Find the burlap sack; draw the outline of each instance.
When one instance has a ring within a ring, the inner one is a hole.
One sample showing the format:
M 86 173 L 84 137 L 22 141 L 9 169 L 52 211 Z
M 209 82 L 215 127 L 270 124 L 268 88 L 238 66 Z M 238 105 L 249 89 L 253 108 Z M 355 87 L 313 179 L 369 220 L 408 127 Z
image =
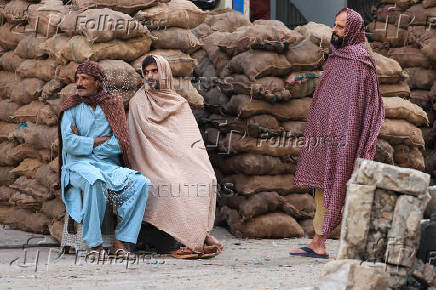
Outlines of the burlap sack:
M 2 207 L 7 206 L 9 206 L 9 200 L 11 196 L 15 193 L 15 190 L 12 189 L 7 186 L 0 186 L 0 204 Z M 3 222 L 4 218 L 2 217 L 3 213 L 2 211 L 0 214 L 0 223 L 5 223 Z
M 2 99 L 6 99 L 10 97 L 10 89 L 12 85 L 12 84 L 16 83 L 20 81 L 20 79 L 15 73 L 3 71 L 0 71 L 0 98 Z
M 285 54 L 287 59 L 291 65 L 291 71 L 304 71 L 317 70 L 323 65 L 324 61 L 324 54 L 321 48 L 313 43 L 308 38 L 295 45 L 290 47 L 287 53 Z
M 63 221 L 56 220 L 52 220 L 48 226 L 50 235 L 57 241 L 61 244 L 62 238 L 64 223 Z
M 391 144 L 395 145 L 403 143 L 409 145 L 417 146 L 420 148 L 424 148 L 425 144 L 422 134 L 421 130 L 412 124 L 404 120 L 390 119 L 386 118 L 380 132 L 380 137 L 386 140 Z
M 0 143 L 0 166 L 14 166 L 17 164 L 16 163 L 11 157 L 9 154 L 9 152 L 13 149 L 16 144 L 12 143 L 14 142 L 9 142 L 5 141 L 5 142 Z
M 424 8 L 427 8 L 425 9 L 429 8 L 436 7 L 436 1 L 434 0 L 423 0 L 422 4 Z
M 330 42 L 332 34 L 331 28 L 329 26 L 322 24 L 315 23 L 310 21 L 309 23 L 303 26 L 298 26 L 294 29 L 306 38 L 309 38 L 312 42 L 318 46 L 322 47 L 325 52 L 328 52 L 330 48 Z
M 197 60 L 193 59 L 190 55 L 184 53 L 178 49 L 156 49 L 140 57 L 133 62 L 132 65 L 137 72 L 141 74 L 141 68 L 143 60 L 150 54 L 158 55 L 162 56 L 169 62 L 173 76 L 182 77 L 186 77 L 191 76 L 198 63 Z M 203 49 L 202 52 L 206 53 Z
M 230 57 L 218 47 L 218 43 L 224 38 L 229 36 L 231 34 L 228 32 L 221 32 L 217 31 L 204 38 L 201 40 L 202 44 L 202 48 L 206 51 L 210 59 L 215 66 L 217 73 L 220 75 L 224 69 L 230 62 Z
M 278 54 L 273 52 L 256 50 L 251 50 L 240 54 L 233 57 L 230 63 L 230 68 L 232 72 L 237 73 L 244 73 L 250 80 L 254 82 L 256 78 L 264 77 L 269 76 L 280 76 L 285 75 L 291 71 L 291 65 L 283 54 Z
M 291 30 L 285 26 L 273 25 L 266 22 L 261 25 L 244 26 L 239 28 L 226 38 L 222 39 L 219 43 L 218 46 L 225 51 L 228 55 L 233 56 L 248 50 L 251 48 L 275 51 L 282 53 L 291 45 L 295 45 L 304 38 L 297 32 Z
M 11 196 L 9 200 L 9 205 L 15 208 L 26 209 L 30 209 L 34 211 L 39 211 L 42 206 L 42 202 L 38 201 L 35 197 L 22 193 L 19 191 L 14 190 L 14 192 Z
M 244 16 L 240 12 L 233 10 L 228 10 L 223 13 L 219 13 L 219 11 L 214 12 L 220 14 L 209 13 L 204 22 L 211 27 L 213 31 L 228 32 L 232 32 L 242 26 L 250 26 L 252 25 L 248 17 Z
M 53 193 L 51 193 L 48 189 L 37 182 L 36 179 L 31 179 L 24 176 L 22 176 L 16 180 L 10 187 L 21 192 L 22 193 L 32 196 L 39 201 L 42 202 L 53 199 L 54 197 Z
M 21 58 L 12 51 L 9 51 L 5 53 L 0 57 L 0 65 L 4 71 L 6 71 L 15 72 L 23 61 L 23 59 Z
M 296 121 L 285 121 L 287 122 L 282 122 L 281 125 L 284 129 L 287 135 L 290 136 L 303 136 L 304 134 L 304 129 L 306 125 L 306 122 Z
M 218 112 L 222 108 L 228 103 L 229 99 L 226 95 L 222 93 L 218 87 L 214 87 L 203 93 L 202 94 L 204 98 L 205 105 L 211 106 L 214 107 L 218 107 Z
M 258 100 L 252 100 L 249 96 L 243 95 L 234 95 L 225 107 L 226 111 L 233 115 L 245 118 L 256 115 L 263 114 L 271 114 L 280 120 L 287 121 L 285 120 L 305 121 L 312 99 L 310 98 L 295 99 L 285 103 L 273 104 Z
M 42 35 L 46 37 L 50 37 L 54 35 L 60 31 L 59 26 L 63 19 L 68 13 L 70 8 L 66 5 L 63 5 L 63 1 L 59 0 L 43 0 L 39 3 L 30 5 L 28 9 L 28 17 L 29 25 L 33 30 Z
M 296 167 L 296 162 L 293 162 L 290 158 L 285 156 L 281 157 L 277 157 L 257 154 L 249 153 L 245 153 L 229 157 L 223 156 L 213 157 L 213 164 L 221 170 L 225 174 L 234 174 L 241 173 L 247 175 L 262 175 L 269 174 L 273 175 L 295 173 Z
M 18 165 L 20 163 L 25 159 L 37 159 L 41 161 L 42 162 L 44 161 L 41 154 L 43 150 L 39 150 L 35 149 L 35 147 L 29 144 L 20 144 L 11 149 L 8 153 L 8 158 L 9 158 L 14 161 L 14 163 Z
M 57 114 L 55 115 L 59 115 L 62 105 L 66 97 L 76 94 L 77 92 L 75 83 L 71 83 L 69 84 L 63 88 L 61 90 L 58 94 L 58 98 L 53 100 L 48 100 L 47 102 L 50 106 L 52 110 Z
M 25 78 L 15 83 L 10 83 L 7 85 L 8 93 L 10 97 L 10 100 L 18 104 L 25 105 L 30 103 L 35 100 L 39 97 L 41 92 L 44 85 L 44 81 L 36 78 Z
M 58 156 L 55 156 L 57 157 L 53 159 L 48 165 L 50 169 L 51 170 L 57 174 L 58 174 L 59 170 L 59 167 Z
M 302 228 L 304 232 L 304 236 L 311 239 L 314 237 L 315 233 L 314 227 L 313 224 L 313 219 L 304 219 L 300 221 L 299 220 L 299 224 Z
M 55 57 L 58 62 L 66 64 L 68 60 L 81 63 L 89 59 L 96 61 L 108 59 L 122 60 L 129 62 L 134 60 L 149 51 L 151 43 L 151 39 L 147 37 L 130 39 L 125 41 L 119 40 L 114 40 L 109 42 L 103 43 L 90 44 L 84 36 L 75 36 L 71 38 L 60 34 L 47 40 L 44 45 L 44 48 L 50 55 Z
M 20 56 L 21 58 L 30 59 L 40 59 L 45 58 L 48 56 L 45 51 L 41 48 L 41 45 L 46 41 L 46 37 L 45 37 L 41 35 L 36 35 L 32 34 L 21 40 L 18 44 L 14 51 L 16 55 Z
M 64 87 L 64 83 L 60 80 L 56 79 L 52 79 L 45 84 L 42 89 L 40 98 L 43 100 L 54 99 L 58 97 L 57 92 L 58 94 L 63 87 Z
M 383 98 L 383 101 L 385 109 L 385 114 L 386 118 L 397 119 L 403 119 L 408 121 L 418 126 L 425 126 L 429 124 L 429 121 L 426 112 L 420 107 L 414 104 L 407 100 L 405 100 L 399 97 L 393 97 L 391 98 Z
M 376 42 L 372 42 L 371 41 L 370 46 L 374 54 L 375 53 L 380 54 L 386 57 L 388 56 L 389 48 L 390 50 L 390 45 L 387 43 Z M 374 60 L 374 57 L 373 58 Z
M 436 70 L 424 69 L 425 68 L 415 67 L 413 68 L 409 68 L 405 69 L 409 76 L 408 81 L 408 85 L 409 85 L 411 89 L 417 88 L 418 89 L 429 89 L 432 87 L 433 83 L 436 78 Z
M 6 23 L 0 26 L 0 45 L 5 48 L 12 49 L 10 50 L 15 49 L 19 42 L 26 37 L 31 33 L 25 32 L 25 27 L 20 25 L 21 26 L 15 26 L 9 23 Z
M 54 78 L 56 68 L 56 64 L 55 60 L 48 59 L 46 60 L 37 60 L 29 59 L 23 61 L 18 68 L 17 72 L 21 77 L 26 78 L 38 78 L 43 80 L 48 81 Z
M 48 228 L 49 220 L 44 214 L 38 213 L 34 213 L 30 210 L 20 209 L 14 209 L 9 216 L 7 220 L 7 224 L 12 228 L 40 234 L 49 234 Z
M 66 65 L 62 66 L 62 65 L 57 66 L 55 74 L 57 79 L 63 80 L 62 81 L 67 84 L 76 82 L 75 81 L 75 74 L 77 70 L 78 64 L 73 61 L 71 61 Z
M 423 7 L 423 4 L 418 4 L 411 7 L 405 11 L 405 13 L 408 17 L 410 20 L 410 25 L 421 26 L 429 26 L 431 22 L 431 18 L 436 16 L 436 7 L 428 8 L 427 9 Z
M 199 49 L 201 44 L 200 42 L 190 30 L 176 27 L 172 27 L 167 29 L 161 30 L 156 30 L 151 33 L 155 38 L 152 43 L 152 48 L 180 49 L 187 54 L 192 53 Z
M 26 143 L 34 146 L 38 149 L 44 149 L 53 150 L 53 146 L 58 137 L 58 131 L 56 127 L 49 127 L 41 125 L 36 125 L 32 123 L 27 123 L 27 127 L 23 126 L 16 129 L 17 124 L 10 124 L 14 126 L 12 130 L 13 130 L 11 136 L 17 139 L 22 143 Z
M 403 71 L 399 63 L 394 60 L 377 53 L 375 53 L 374 58 L 376 66 L 378 80 L 383 84 L 387 83 L 388 84 L 395 84 L 404 79 Z
M 203 107 L 204 105 L 204 101 L 203 97 L 199 94 L 197 90 L 192 84 L 189 78 L 187 79 L 180 77 L 174 77 L 173 80 L 173 89 L 179 94 L 187 100 L 189 104 L 192 109 L 199 109 Z
M 191 30 L 194 35 L 199 39 L 201 40 L 203 37 L 207 37 L 208 36 L 213 32 L 211 28 L 208 24 L 204 23 L 203 23 L 199 25 L 198 26 Z
M 405 82 L 401 82 L 397 84 L 381 84 L 379 88 L 380 92 L 383 97 L 399 97 L 407 99 L 410 95 L 410 89 L 409 85 Z
M 9 100 L 3 100 L 1 101 L 0 102 L 0 121 L 10 122 L 11 120 L 11 116 L 19 107 L 19 105 Z
M 394 165 L 394 161 L 393 157 L 394 151 L 393 147 L 386 141 L 380 138 L 377 139 L 376 149 L 376 153 L 373 161 L 385 163 L 389 164 Z
M 4 122 L 0 121 L 0 142 L 7 141 L 9 137 L 9 134 L 13 132 L 17 126 L 17 124 Z
M 35 159 L 24 159 L 17 167 L 11 170 L 11 172 L 17 175 L 21 176 L 25 176 L 30 178 L 34 178 L 37 170 L 38 170 L 38 168 L 42 166 L 42 164 L 39 160 Z
M 262 114 L 260 115 L 253 116 L 243 121 L 245 122 L 245 130 L 248 135 L 256 138 L 267 135 L 270 136 L 270 135 L 274 136 L 280 134 L 282 130 L 278 121 L 274 116 L 267 114 Z
M 434 63 L 436 62 L 436 33 L 435 29 L 430 30 L 426 29 L 425 33 L 421 34 L 419 38 L 418 43 L 421 48 L 422 53 L 429 59 Z
M 39 101 L 33 101 L 32 103 L 23 106 L 18 109 L 12 114 L 11 119 L 12 120 L 19 123 L 30 122 L 37 124 L 44 124 L 50 126 L 56 125 L 58 120 L 57 116 L 50 106 Z
M 13 0 L 5 5 L 3 13 L 8 23 L 15 24 L 17 24 L 26 23 L 28 19 L 27 13 L 28 15 L 28 6 L 31 5 L 27 2 L 22 0 Z
M 207 53 L 206 50 L 202 49 L 200 49 L 190 55 L 190 57 L 196 61 L 196 66 L 195 66 L 193 71 L 195 76 L 203 76 L 204 72 L 209 64 L 211 64 Z
M 207 13 L 203 11 L 190 1 L 184 0 L 173 0 L 167 3 L 160 3 L 156 6 L 145 10 L 140 11 L 136 14 L 136 18 L 141 20 L 147 27 L 152 28 L 177 27 L 192 29 L 204 22 L 207 15 Z
M 302 72 L 294 72 L 289 75 L 285 82 L 285 87 L 290 93 L 292 97 L 301 98 L 308 96 L 313 94 L 315 90 L 318 83 L 318 79 L 319 79 L 323 71 L 304 71 Z
M 60 29 L 70 36 L 79 35 L 83 35 L 90 43 L 107 42 L 117 39 L 125 39 L 123 40 L 139 37 L 151 36 L 147 28 L 127 14 L 105 8 L 106 9 L 91 9 L 83 11 L 75 11 L 65 16 L 60 26 Z
M 407 38 L 408 34 L 406 30 L 390 24 L 386 25 L 387 24 L 383 22 L 379 22 L 373 21 L 375 22 L 370 23 L 368 27 L 369 32 L 368 37 L 375 41 L 379 42 L 388 43 L 393 47 L 401 47 L 406 45 Z
M 412 103 L 417 105 L 424 109 L 424 110 L 428 112 L 431 111 L 431 91 L 429 90 L 424 90 L 414 89 L 416 90 L 412 90 L 410 96 L 410 100 Z
M 310 216 L 310 215 L 313 217 L 316 208 L 314 199 L 310 194 L 304 193 L 303 194 L 295 193 L 296 194 L 285 195 L 287 196 L 282 196 L 282 200 L 283 199 L 285 203 L 288 203 L 292 205 L 298 210 L 305 213 Z
M 408 29 L 408 41 L 407 41 L 410 46 L 416 47 L 420 47 L 419 40 L 423 34 L 425 34 L 427 30 L 427 27 L 425 26 L 409 26 Z
M 18 176 L 10 171 L 14 168 L 12 167 L 0 167 L 0 184 L 5 185 L 7 186 L 13 184 L 15 180 L 17 177 Z M 0 128 L 1 130 L 1 126 Z
M 429 59 L 424 55 L 420 49 L 411 47 L 404 47 L 400 48 L 393 48 L 389 50 L 389 57 L 398 61 L 402 68 L 411 67 L 418 67 L 429 68 L 430 64 Z
M 104 69 L 106 76 L 105 86 L 110 90 L 113 89 L 130 90 L 139 88 L 143 83 L 140 75 L 136 72 L 134 68 L 127 63 L 121 60 L 103 60 L 99 62 L 100 66 Z
M 47 164 L 44 164 L 38 168 L 35 175 L 35 179 L 42 185 L 46 187 L 52 191 L 58 188 L 59 188 L 59 178 L 57 174 L 51 170 Z
M 282 175 L 272 175 L 252 176 L 248 176 L 241 174 L 237 175 L 233 176 L 233 179 L 236 190 L 239 194 L 247 195 L 251 195 L 259 192 L 266 191 L 274 191 L 280 194 L 286 195 L 286 194 L 302 192 L 303 193 L 308 191 L 294 185 L 294 176 L 290 174 Z
M 92 8 L 109 8 L 113 10 L 118 11 L 129 14 L 133 14 L 139 10 L 148 8 L 156 5 L 160 2 L 157 0 L 99 0 L 73 0 L 73 2 L 81 11 L 86 10 Z
M 227 222 L 232 233 L 239 238 L 286 238 L 303 237 L 304 232 L 300 225 L 293 218 L 286 214 L 282 213 L 270 213 L 259 216 L 244 223 L 241 222 L 239 215 L 236 210 L 228 209 L 227 215 L 228 217 Z
M 399 144 L 394 147 L 394 156 L 395 164 L 400 167 L 408 168 L 412 168 L 421 171 L 425 171 L 425 163 L 423 155 L 419 148 L 412 146 L 408 146 L 403 144 Z

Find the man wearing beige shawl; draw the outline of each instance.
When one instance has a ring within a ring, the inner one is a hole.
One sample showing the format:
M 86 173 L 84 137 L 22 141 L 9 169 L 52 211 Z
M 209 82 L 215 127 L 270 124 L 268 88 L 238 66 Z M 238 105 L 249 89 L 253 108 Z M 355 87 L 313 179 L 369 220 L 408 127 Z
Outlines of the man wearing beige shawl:
M 220 253 L 223 247 L 222 243 L 209 234 L 214 224 L 216 200 L 216 178 L 207 153 L 204 149 L 193 145 L 202 139 L 198 126 L 187 101 L 172 89 L 172 74 L 169 62 L 160 55 L 150 55 L 143 61 L 142 68 L 144 84 L 130 101 L 129 106 L 128 127 L 130 144 L 130 157 L 132 168 L 140 171 L 151 180 L 152 185 L 147 203 L 147 209 L 143 220 L 166 232 L 187 247 L 174 252 L 173 256 L 177 258 L 204 258 L 214 256 Z

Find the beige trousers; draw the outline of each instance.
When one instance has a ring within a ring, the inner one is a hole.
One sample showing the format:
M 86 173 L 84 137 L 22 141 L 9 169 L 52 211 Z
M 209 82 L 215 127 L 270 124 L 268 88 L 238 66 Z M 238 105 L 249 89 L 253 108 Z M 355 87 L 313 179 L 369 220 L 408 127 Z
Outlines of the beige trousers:
M 315 191 L 315 199 L 316 209 L 315 216 L 313 220 L 313 222 L 314 230 L 316 234 L 321 236 L 323 235 L 322 230 L 322 228 L 324 220 L 326 213 L 326 209 L 324 206 L 324 191 L 321 189 L 316 188 Z

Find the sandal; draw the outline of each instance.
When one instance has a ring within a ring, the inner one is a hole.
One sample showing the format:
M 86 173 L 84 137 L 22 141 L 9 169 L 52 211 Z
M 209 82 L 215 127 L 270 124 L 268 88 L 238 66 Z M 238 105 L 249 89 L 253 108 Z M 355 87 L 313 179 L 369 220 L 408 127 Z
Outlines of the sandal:
M 199 253 L 197 252 L 195 252 L 189 248 L 181 248 L 171 253 L 171 256 L 177 259 L 198 259 L 199 257 Z

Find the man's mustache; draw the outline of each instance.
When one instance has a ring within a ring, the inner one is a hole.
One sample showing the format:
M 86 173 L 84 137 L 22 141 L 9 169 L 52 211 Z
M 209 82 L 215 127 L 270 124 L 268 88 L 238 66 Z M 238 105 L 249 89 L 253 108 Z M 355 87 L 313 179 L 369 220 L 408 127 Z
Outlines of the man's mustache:
M 80 85 L 75 88 L 79 89 L 86 89 L 86 87 Z

